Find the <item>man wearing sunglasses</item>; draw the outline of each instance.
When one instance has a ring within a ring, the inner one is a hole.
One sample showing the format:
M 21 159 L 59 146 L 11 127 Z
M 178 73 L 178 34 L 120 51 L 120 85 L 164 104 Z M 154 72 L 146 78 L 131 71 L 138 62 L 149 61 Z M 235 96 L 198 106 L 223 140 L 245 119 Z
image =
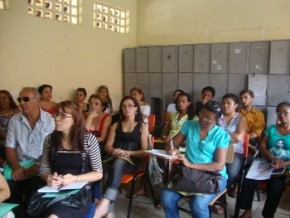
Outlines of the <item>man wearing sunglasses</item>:
M 11 193 L 11 197 L 5 202 L 16 203 L 21 205 L 15 208 L 14 212 L 17 217 L 26 217 L 26 205 L 32 192 L 39 188 L 39 185 L 43 185 L 39 175 L 39 168 L 38 163 L 43 150 L 43 143 L 46 136 L 54 130 L 54 121 L 51 115 L 40 109 L 39 93 L 35 88 L 29 87 L 25 87 L 20 92 L 17 100 L 21 109 L 21 112 L 15 115 L 10 119 L 6 140 L 6 154 L 7 160 L 12 169 L 11 179 L 7 178 Z M 26 166 L 22 165 L 26 162 Z

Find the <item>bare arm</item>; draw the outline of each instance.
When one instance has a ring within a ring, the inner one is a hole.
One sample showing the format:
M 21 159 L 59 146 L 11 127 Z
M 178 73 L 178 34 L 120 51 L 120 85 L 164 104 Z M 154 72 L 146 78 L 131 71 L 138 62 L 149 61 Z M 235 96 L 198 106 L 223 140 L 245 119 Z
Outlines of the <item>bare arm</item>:
M 24 168 L 19 165 L 18 158 L 16 153 L 16 149 L 8 147 L 6 147 L 6 155 L 8 163 L 11 165 L 13 172 L 12 176 L 15 181 L 21 181 L 25 179 L 25 175 L 24 174 L 25 168 Z
M 109 154 L 110 155 L 115 155 L 113 154 L 114 146 L 113 148 L 115 137 L 115 133 L 117 126 L 118 123 L 116 123 L 114 124 L 109 129 L 109 133 L 105 146 L 105 152 Z
M 231 138 L 230 142 L 234 143 L 242 141 L 245 136 L 247 126 L 246 121 L 246 119 L 242 116 L 240 116 L 240 119 L 237 127 L 235 132 L 234 132 L 230 134 Z
M 6 180 L 2 174 L 0 174 L 0 203 L 4 201 L 9 198 L 11 193 L 10 194 L 10 190 Z
M 210 163 L 204 164 L 197 164 L 189 162 L 185 156 L 181 154 L 178 154 L 179 159 L 182 161 L 185 166 L 190 168 L 195 169 L 206 171 L 219 171 L 223 169 L 225 165 L 226 162 L 227 148 L 217 148 L 216 152 L 215 153 L 214 161 Z
M 176 154 L 177 150 L 176 148 L 177 148 L 182 144 L 183 144 L 186 138 L 180 131 L 179 133 L 175 135 L 173 139 L 167 143 L 166 148 L 167 153 L 172 155 Z M 171 143 L 172 141 L 172 145 Z M 173 148 L 172 146 L 173 144 Z
M 109 129 L 111 124 L 112 118 L 110 114 L 109 116 L 107 116 L 104 122 L 103 128 L 101 134 L 101 136 L 97 138 L 99 143 L 100 142 L 101 142 L 106 140 L 108 135 Z

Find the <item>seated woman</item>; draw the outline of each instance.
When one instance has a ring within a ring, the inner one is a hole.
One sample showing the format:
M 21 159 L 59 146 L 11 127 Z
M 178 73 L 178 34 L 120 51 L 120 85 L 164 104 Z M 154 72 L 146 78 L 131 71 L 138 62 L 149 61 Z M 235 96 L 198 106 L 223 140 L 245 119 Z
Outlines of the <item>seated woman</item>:
M 177 147 L 186 141 L 186 148 L 185 155 L 178 154 L 179 158 L 185 166 L 194 169 L 209 171 L 218 171 L 223 176 L 219 181 L 220 190 L 224 190 L 227 183 L 227 175 L 225 165 L 227 150 L 230 139 L 230 136 L 216 125 L 217 120 L 221 114 L 221 109 L 218 102 L 210 101 L 204 105 L 199 115 L 199 121 L 189 120 L 185 122 L 180 132 L 173 138 L 172 143 L 175 148 L 171 148 L 168 144 L 167 151 L 170 154 L 176 154 L 176 147 Z M 190 196 L 189 206 L 191 211 L 192 217 L 199 218 L 209 218 L 208 204 L 217 194 L 194 194 Z M 161 198 L 165 213 L 167 218 L 174 218 L 179 217 L 178 201 L 185 196 L 180 193 L 165 187 L 162 191 Z
M 239 114 L 238 105 L 239 107 L 238 97 L 235 95 L 230 93 L 223 96 L 222 101 L 222 107 L 223 113 L 217 123 L 218 126 L 226 131 L 230 134 L 231 138 L 230 142 L 234 145 L 234 159 L 232 163 L 227 163 L 228 184 L 227 182 L 228 193 L 234 192 L 236 188 L 231 188 L 235 181 L 243 165 L 244 161 L 243 153 L 244 151 L 243 147 L 244 137 L 245 136 L 247 127 L 246 120 L 243 116 Z M 219 206 L 215 204 L 214 211 L 219 214 L 223 212 L 223 209 Z
M 90 111 L 87 115 L 86 123 L 85 126 L 87 130 L 96 136 L 99 144 L 102 157 L 104 156 L 104 148 L 107 137 L 108 136 L 109 128 L 111 124 L 112 116 L 104 112 L 108 106 L 106 102 L 96 94 L 92 94 L 89 99 Z
M 181 129 L 184 122 L 188 120 L 192 120 L 194 116 L 194 112 L 193 107 L 192 100 L 189 94 L 184 92 L 178 95 L 176 101 L 176 112 L 171 112 L 169 122 L 162 136 L 164 138 L 165 142 L 167 142 L 175 136 Z
M 40 105 L 43 110 L 53 115 L 56 103 L 56 102 L 51 101 L 52 97 L 52 86 L 47 84 L 42 84 L 38 89 L 38 91 L 40 95 Z
M 54 186 L 65 185 L 76 182 L 81 181 L 93 182 L 101 179 L 103 175 L 102 170 L 102 164 L 97 139 L 86 131 L 84 125 L 84 118 L 81 110 L 79 106 L 73 102 L 69 101 L 64 101 L 57 104 L 55 110 L 54 118 L 56 126 L 55 131 L 46 137 L 44 144 L 44 150 L 42 155 L 40 172 L 42 180 L 46 181 L 48 186 Z M 90 183 L 84 188 L 87 193 L 87 204 L 82 208 L 77 208 L 66 205 L 66 206 L 56 203 L 52 208 L 48 209 L 41 217 L 78 217 L 82 218 L 86 215 L 91 203 Z
M 102 85 L 98 88 L 97 92 L 97 96 L 98 95 L 106 101 L 108 105 L 108 107 L 107 107 L 105 112 L 111 114 L 113 113 L 113 108 L 112 101 L 110 96 L 108 87 L 106 85 Z
M 5 143 L 7 133 L 8 125 L 9 121 L 12 116 L 20 111 L 19 107 L 18 107 L 13 99 L 12 95 L 6 90 L 0 90 L 0 158 L 6 159 L 5 154 Z
M 88 131 L 96 136 L 98 141 L 102 159 L 104 159 L 105 155 L 104 148 L 108 134 L 110 125 L 111 125 L 112 118 L 110 114 L 103 112 L 105 111 L 107 107 L 107 103 L 97 95 L 95 94 L 94 94 L 89 97 L 90 112 L 88 113 L 85 126 Z M 101 188 L 100 181 L 98 181 L 93 184 L 93 189 L 94 193 L 93 193 L 95 204 L 98 204 L 100 199 L 101 192 Z
M 176 89 L 173 94 L 173 101 L 174 99 L 173 103 L 168 104 L 167 108 L 164 114 L 163 121 L 165 124 L 169 121 L 170 115 L 170 113 L 175 112 L 177 112 L 176 107 L 177 100 L 177 96 L 181 93 L 185 92 L 184 91 L 180 89 Z
M 96 209 L 94 217 L 97 218 L 101 218 L 107 214 L 107 217 L 113 217 L 113 213 L 114 203 L 116 199 L 121 181 L 122 175 L 126 173 L 133 173 L 138 167 L 140 158 L 145 156 L 144 150 L 148 150 L 148 126 L 143 121 L 143 120 L 140 108 L 136 99 L 130 96 L 125 96 L 121 101 L 119 108 L 120 118 L 119 122 L 113 124 L 113 125 L 110 129 L 109 135 L 105 147 L 105 151 L 113 157 L 111 162 L 108 161 L 104 166 L 104 172 L 109 173 L 105 177 L 104 184 L 105 182 L 105 191 L 101 200 Z
M 79 88 L 76 90 L 75 97 L 75 101 L 80 107 L 84 115 L 89 112 L 89 104 L 85 102 L 85 101 L 87 94 L 86 89 L 84 88 Z
M 0 172 L 0 206 L 1 204 L 1 203 L 10 197 L 10 190 L 7 182 L 3 175 Z M 13 218 L 15 217 L 13 212 L 11 211 L 8 212 L 2 216 L 0 217 L 3 218 Z
M 144 92 L 141 88 L 137 87 L 135 87 L 130 90 L 130 95 L 135 98 L 140 106 L 140 107 L 144 122 L 147 123 L 148 123 L 148 117 L 150 114 L 150 105 L 145 102 L 145 97 Z
M 290 170 L 290 102 L 282 102 L 276 106 L 277 119 L 277 123 L 273 125 L 268 126 L 264 132 L 259 146 L 259 149 L 263 157 L 267 159 L 272 162 L 273 169 L 277 169 L 286 168 Z M 267 182 L 266 194 L 267 196 L 262 213 L 263 217 L 269 218 L 273 218 L 277 209 L 280 200 L 282 195 L 284 186 L 285 176 L 272 176 Z M 248 179 L 246 178 L 243 183 L 242 190 L 240 197 L 240 208 L 245 210 L 241 218 L 248 218 L 252 216 L 252 211 L 251 209 L 255 191 L 258 184 L 258 180 Z

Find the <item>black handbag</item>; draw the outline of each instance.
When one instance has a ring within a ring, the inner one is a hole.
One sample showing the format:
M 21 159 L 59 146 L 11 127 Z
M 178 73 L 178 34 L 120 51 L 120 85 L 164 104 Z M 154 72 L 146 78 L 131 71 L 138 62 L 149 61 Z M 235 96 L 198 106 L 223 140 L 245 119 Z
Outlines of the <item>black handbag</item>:
M 200 193 L 207 194 L 218 193 L 219 191 L 219 185 L 218 181 L 221 179 L 221 175 L 217 172 L 211 172 L 193 169 L 186 167 L 182 164 L 178 164 L 175 168 L 172 173 L 172 178 L 170 182 L 171 186 L 172 185 L 171 189 L 176 191 L 192 193 Z
M 41 217 L 46 211 L 54 206 L 54 204 L 67 206 L 81 209 L 85 207 L 90 198 L 89 189 L 88 191 L 87 187 L 83 187 L 80 191 L 75 194 L 65 194 L 57 197 L 51 198 L 45 198 L 43 197 L 44 193 L 34 193 L 31 198 L 28 204 L 28 209 L 27 209 L 29 217 Z

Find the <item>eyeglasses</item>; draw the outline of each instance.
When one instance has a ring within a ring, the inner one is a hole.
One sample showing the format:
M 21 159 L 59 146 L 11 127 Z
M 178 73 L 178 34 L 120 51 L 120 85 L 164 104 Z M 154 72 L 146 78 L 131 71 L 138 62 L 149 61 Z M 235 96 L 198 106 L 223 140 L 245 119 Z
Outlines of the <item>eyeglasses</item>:
M 199 117 L 208 122 L 216 122 L 216 120 L 211 118 L 210 117 L 205 115 L 201 110 L 199 113 Z
M 20 101 L 28 102 L 32 99 L 33 99 L 35 98 L 25 97 L 21 97 L 23 98 L 18 97 L 17 100 L 20 104 L 22 102 Z
M 124 109 L 128 108 L 131 109 L 134 107 L 137 107 L 134 105 L 122 105 L 121 108 Z
M 278 111 L 277 114 L 279 116 L 283 115 L 286 116 L 290 113 L 290 111 Z
M 62 113 L 54 113 L 53 116 L 55 118 L 60 117 L 61 120 L 62 118 L 62 120 L 67 118 L 71 118 L 73 117 L 65 113 L 61 112 Z

